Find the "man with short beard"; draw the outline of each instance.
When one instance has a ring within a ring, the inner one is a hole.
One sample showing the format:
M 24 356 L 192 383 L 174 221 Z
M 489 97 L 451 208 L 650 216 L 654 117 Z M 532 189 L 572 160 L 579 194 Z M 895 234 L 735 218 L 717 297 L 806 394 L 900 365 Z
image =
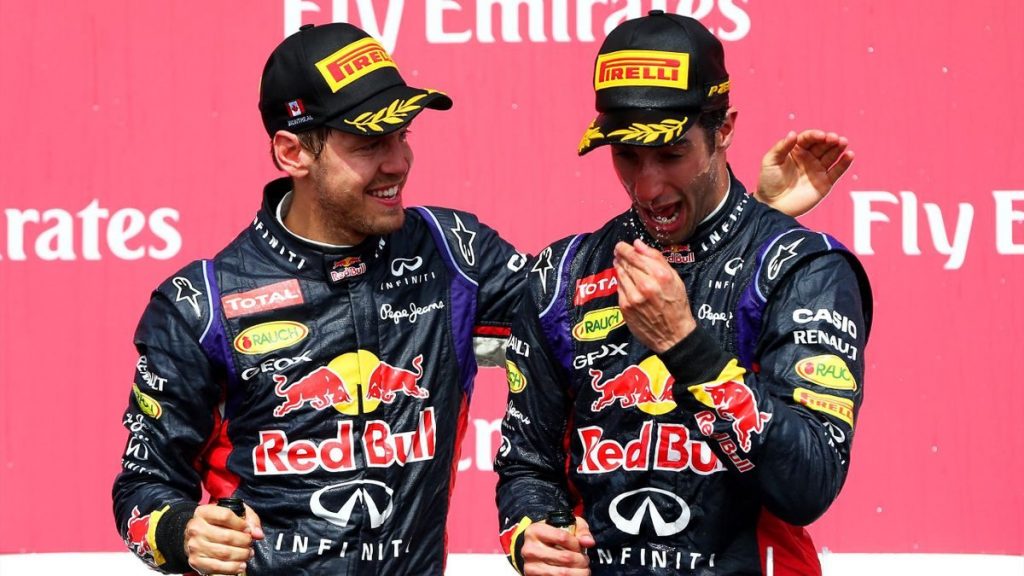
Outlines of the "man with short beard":
M 814 546 L 803 526 L 817 519 L 835 500 L 846 478 L 856 415 L 862 399 L 865 347 L 871 322 L 871 295 L 867 279 L 857 259 L 832 237 L 804 229 L 793 219 L 751 200 L 727 164 L 726 155 L 736 133 L 737 111 L 729 106 L 730 85 L 721 44 L 698 20 L 659 11 L 621 24 L 608 35 L 597 56 L 594 79 L 598 116 L 582 137 L 580 155 L 608 144 L 615 169 L 632 207 L 594 233 L 571 236 L 544 248 L 531 270 L 522 309 L 511 334 L 522 345 L 508 349 L 508 410 L 502 424 L 503 441 L 495 462 L 502 543 L 514 568 L 527 575 L 770 574 L 821 574 Z M 568 518 L 561 530 L 546 521 L 552 511 Z
M 504 365 L 503 347 L 525 278 L 526 258 L 471 214 L 442 208 L 403 208 L 403 193 L 414 156 L 406 137 L 410 121 L 425 108 L 448 109 L 452 101 L 443 93 L 406 86 L 388 53 L 364 32 L 346 23 L 304 27 L 275 48 L 262 74 L 260 108 L 275 164 L 288 175 L 265 186 L 263 204 L 250 226 L 214 258 L 190 263 L 154 291 L 134 338 L 140 357 L 125 422 L 131 436 L 113 492 L 118 529 L 135 554 L 162 572 L 277 574 L 441 574 L 446 558 L 445 520 L 477 364 Z M 822 157 L 799 157 L 795 138 L 777 146 L 769 164 L 777 175 L 797 176 L 771 189 L 792 189 L 813 205 L 832 183 L 817 188 L 799 174 L 819 174 Z M 244 519 L 213 503 L 199 505 L 203 487 L 214 502 L 225 496 L 246 502 Z M 846 147 L 833 138 L 832 149 Z

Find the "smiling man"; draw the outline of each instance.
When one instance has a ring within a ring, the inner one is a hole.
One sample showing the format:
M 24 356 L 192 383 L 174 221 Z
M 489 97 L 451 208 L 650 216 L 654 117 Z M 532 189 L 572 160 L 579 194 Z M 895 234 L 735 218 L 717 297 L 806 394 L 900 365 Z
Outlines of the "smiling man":
M 131 432 L 122 470 L 113 489 L 119 530 L 134 553 L 160 571 L 231 574 L 441 574 L 445 563 L 446 519 L 456 460 L 478 360 L 497 365 L 522 283 L 526 258 L 469 213 L 437 208 L 405 209 L 402 198 L 414 158 L 407 136 L 409 123 L 426 108 L 445 110 L 453 104 L 444 93 L 409 87 L 382 46 L 357 27 L 341 23 L 301 29 L 274 49 L 263 72 L 259 105 L 275 165 L 288 175 L 265 186 L 262 206 L 250 226 L 214 258 L 188 264 L 155 291 L 134 338 L 141 358 L 125 423 Z M 216 504 L 199 504 L 202 486 L 214 500 L 235 496 L 248 504 L 244 520 Z
M 730 85 L 721 43 L 696 20 L 653 10 L 648 16 L 622 23 L 608 35 L 596 59 L 594 78 L 598 116 L 585 133 L 579 148 L 581 155 L 606 144 L 632 207 L 596 232 L 567 238 L 545 248 L 531 273 L 523 313 L 518 316 L 511 335 L 525 345 L 508 350 L 509 382 L 508 411 L 502 425 L 503 443 L 496 460 L 502 542 L 515 569 L 528 575 L 765 574 L 820 574 L 815 549 L 803 526 L 817 519 L 836 498 L 846 478 L 856 416 L 863 394 L 864 348 L 872 318 L 869 284 L 856 258 L 831 237 L 802 228 L 795 220 L 752 200 L 728 167 L 726 156 L 736 134 L 737 112 L 729 106 Z M 546 523 L 549 512 L 575 509 L 575 534 Z M 837 156 L 828 152 L 823 163 L 835 175 Z

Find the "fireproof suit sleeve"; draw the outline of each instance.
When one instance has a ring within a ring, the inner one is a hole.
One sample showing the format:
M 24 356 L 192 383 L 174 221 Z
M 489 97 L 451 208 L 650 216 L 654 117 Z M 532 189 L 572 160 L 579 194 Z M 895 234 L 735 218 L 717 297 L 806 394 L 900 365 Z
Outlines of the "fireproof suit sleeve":
M 480 224 L 479 235 L 480 254 L 479 271 L 478 313 L 475 325 L 475 347 L 479 365 L 484 366 L 504 366 L 504 350 L 514 315 L 518 308 L 525 285 L 525 266 L 527 258 L 485 224 Z
M 493 229 L 482 223 L 473 214 L 439 207 L 422 207 L 421 212 L 444 238 L 443 250 L 447 251 L 458 274 L 476 285 L 476 296 L 473 332 L 473 350 L 479 366 L 500 367 L 505 365 L 504 348 L 509 335 L 513 316 L 517 309 L 525 283 L 524 267 L 527 259 Z
M 814 258 L 788 273 L 769 297 L 751 372 L 743 368 L 709 333 L 700 328 L 660 356 L 675 378 L 675 397 L 728 468 L 750 479 L 770 512 L 790 524 L 807 525 L 824 513 L 837 496 L 846 478 L 856 416 L 863 396 L 864 350 L 870 323 L 863 298 L 871 299 L 865 276 L 855 274 L 847 255 L 832 253 Z
M 521 571 L 519 551 L 522 545 L 522 534 L 531 522 L 544 518 L 552 509 L 571 507 L 573 503 L 567 487 L 565 474 L 566 460 L 565 443 L 572 400 L 567 390 L 567 375 L 546 337 L 541 322 L 555 319 L 541 320 L 541 309 L 552 297 L 556 269 L 529 275 L 525 296 L 513 325 L 506 368 L 509 387 L 507 410 L 501 426 L 502 441 L 495 460 L 495 469 L 498 473 L 497 496 L 501 543 L 514 567 Z
M 167 573 L 181 573 L 190 570 L 183 549 L 184 527 L 201 497 L 201 476 L 195 465 L 206 444 L 220 424 L 218 405 L 222 396 L 222 387 L 216 382 L 211 365 L 198 342 L 198 334 L 182 312 L 192 314 L 191 309 L 181 310 L 162 293 L 155 292 L 140 321 L 135 336 L 139 359 L 124 422 L 129 434 L 121 471 L 113 485 L 113 507 L 118 530 L 131 550 L 150 566 Z

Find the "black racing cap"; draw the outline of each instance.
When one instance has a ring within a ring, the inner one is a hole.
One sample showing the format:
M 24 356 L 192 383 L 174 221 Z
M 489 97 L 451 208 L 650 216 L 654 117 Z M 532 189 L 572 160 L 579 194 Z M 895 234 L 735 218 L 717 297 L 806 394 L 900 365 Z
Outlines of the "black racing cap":
M 646 146 L 662 146 L 677 143 L 695 122 L 701 112 L 728 107 L 730 86 L 721 42 L 699 20 L 659 10 L 652 10 L 646 16 L 624 22 L 611 31 L 602 44 L 595 63 L 594 76 L 597 116 L 582 138 L 577 152 L 582 155 L 602 145 L 617 143 Z
M 452 100 L 442 92 L 411 87 L 404 82 L 394 61 L 381 44 L 361 29 L 347 23 L 333 23 L 322 26 L 305 25 L 278 45 L 266 62 L 261 81 L 259 107 L 265 128 L 272 137 L 279 129 L 297 133 L 324 126 L 359 135 L 383 135 L 393 132 L 409 122 L 425 108 L 445 110 L 452 106 Z

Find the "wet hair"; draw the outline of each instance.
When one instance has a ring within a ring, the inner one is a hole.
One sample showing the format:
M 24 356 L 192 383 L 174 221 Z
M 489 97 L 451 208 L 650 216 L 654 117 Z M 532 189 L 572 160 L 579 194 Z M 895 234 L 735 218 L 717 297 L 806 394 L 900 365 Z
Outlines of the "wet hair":
M 698 119 L 699 126 L 704 130 L 709 153 L 713 154 L 715 149 L 715 139 L 716 133 L 724 124 L 727 116 L 728 108 L 722 108 L 705 111 L 701 113 Z
M 296 134 L 301 146 L 308 151 L 317 159 L 322 153 L 330 136 L 334 129 L 326 126 L 322 126 L 314 129 Z M 270 149 L 270 154 L 275 167 L 279 170 L 283 169 L 276 156 L 273 144 L 273 140 L 271 140 Z

